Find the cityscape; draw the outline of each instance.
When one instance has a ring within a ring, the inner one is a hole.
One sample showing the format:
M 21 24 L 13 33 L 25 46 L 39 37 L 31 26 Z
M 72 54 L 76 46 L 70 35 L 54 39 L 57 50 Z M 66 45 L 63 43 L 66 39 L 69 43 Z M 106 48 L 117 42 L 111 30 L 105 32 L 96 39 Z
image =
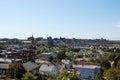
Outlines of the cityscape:
M 120 1 L 118 0 L 73 0 L 16 0 L 0 0 L 0 80 L 120 80 L 120 22 Z
M 119 72 L 120 62 L 119 57 L 120 59 L 120 41 L 112 41 L 101 38 L 102 39 L 78 39 L 72 38 L 74 39 L 65 38 L 59 37 L 61 38 L 55 38 L 49 37 L 46 39 L 42 37 L 38 37 L 36 38 L 32 35 L 26 39 L 18 39 L 16 38 L 12 39 L 6 38 L 0 39 L 0 77 L 6 80 L 12 80 L 10 79 L 21 80 L 31 80 L 29 79 L 36 80 L 103 80 L 107 78 L 114 80 L 119 80 Z

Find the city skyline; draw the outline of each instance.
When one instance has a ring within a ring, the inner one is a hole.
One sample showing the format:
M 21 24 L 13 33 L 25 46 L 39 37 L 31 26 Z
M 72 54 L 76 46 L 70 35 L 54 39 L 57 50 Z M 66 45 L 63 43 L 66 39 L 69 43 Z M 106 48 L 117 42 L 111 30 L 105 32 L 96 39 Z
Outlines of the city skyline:
M 6 1 L 1 0 L 0 3 L 0 11 L 1 9 L 0 18 L 0 38 L 15 38 L 24 39 L 32 35 L 33 33 L 34 37 L 45 37 L 45 38 L 50 36 L 54 38 L 56 37 L 75 38 L 86 39 L 90 39 L 103 38 L 113 40 L 120 40 L 120 15 L 120 1 L 118 0 L 113 1 L 113 0 L 66 0 L 34 0 L 36 1 L 30 0 L 4 0 Z

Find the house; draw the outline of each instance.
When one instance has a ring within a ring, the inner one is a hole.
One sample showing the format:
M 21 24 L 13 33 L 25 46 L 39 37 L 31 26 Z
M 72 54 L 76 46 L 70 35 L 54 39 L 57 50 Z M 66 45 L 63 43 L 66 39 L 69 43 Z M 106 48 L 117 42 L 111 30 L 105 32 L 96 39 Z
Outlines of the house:
M 9 69 L 10 65 L 9 63 L 0 63 L 0 75 L 4 75 L 7 71 Z
M 47 63 L 45 64 L 51 63 L 49 61 L 40 59 L 36 59 L 35 62 L 36 63 L 40 64 L 44 64 Z
M 7 55 L 7 58 L 15 58 L 15 57 L 23 60 L 23 62 L 30 61 L 34 61 L 36 57 L 35 51 L 33 50 L 16 50 L 8 51 L 10 50 L 7 51 L 5 50 L 0 53 L 0 58 L 5 58 Z
M 23 66 L 25 70 L 30 72 L 34 72 L 39 70 L 39 65 L 36 64 L 32 62 L 26 62 L 28 63 L 24 63 Z
M 65 68 L 68 69 L 70 69 L 72 65 L 72 62 L 70 60 L 66 59 L 62 59 L 61 61 L 64 65 L 65 63 Z
M 56 56 L 56 54 L 51 52 L 47 53 L 42 53 L 42 55 L 41 59 L 46 60 L 51 60 L 55 58 Z
M 61 73 L 65 67 L 65 65 L 63 64 L 58 63 L 54 63 L 54 65 L 56 68 L 59 74 L 60 73 Z
M 78 78 L 86 80 L 94 80 L 94 77 L 96 73 L 100 73 L 101 68 L 100 64 L 96 63 L 89 62 L 83 61 L 75 61 L 74 65 L 73 63 L 73 68 L 76 68 L 74 69 L 80 72 L 80 75 L 78 75 Z
M 39 70 L 40 75 L 41 74 L 50 75 L 57 75 L 58 74 L 58 70 L 57 69 L 54 65 L 50 64 L 45 64 L 41 65 L 41 66 Z
M 21 63 L 22 61 L 22 59 L 14 59 L 4 58 L 0 58 L 0 63 L 13 63 L 15 61 L 17 63 Z

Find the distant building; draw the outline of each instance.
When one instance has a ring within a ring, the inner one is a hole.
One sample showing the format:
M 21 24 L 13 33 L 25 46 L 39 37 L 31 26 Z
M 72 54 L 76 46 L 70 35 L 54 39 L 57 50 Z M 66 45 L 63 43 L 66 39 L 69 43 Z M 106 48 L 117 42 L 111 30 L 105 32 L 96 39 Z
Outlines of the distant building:
M 44 45 L 48 45 L 48 40 L 41 40 L 36 42 L 40 43 L 38 44 Z
M 31 44 L 32 42 L 33 41 L 26 40 L 22 40 L 22 43 L 27 44 Z
M 35 39 L 33 35 L 27 39 L 29 40 L 27 41 L 31 41 L 34 45 L 35 42 Z
M 53 42 L 52 37 L 48 37 L 47 40 L 48 40 L 48 44 L 49 46 L 53 46 Z

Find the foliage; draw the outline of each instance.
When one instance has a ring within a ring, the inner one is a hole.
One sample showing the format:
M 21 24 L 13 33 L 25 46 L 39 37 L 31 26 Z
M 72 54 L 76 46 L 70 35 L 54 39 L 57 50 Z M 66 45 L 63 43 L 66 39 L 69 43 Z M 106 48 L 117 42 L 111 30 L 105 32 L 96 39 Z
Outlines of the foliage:
M 71 73 L 68 73 L 66 69 L 65 69 L 59 74 L 58 75 L 56 80 L 80 80 L 77 78 L 77 74 L 76 76 L 77 72 L 75 70 Z
M 102 80 L 102 77 L 100 73 L 96 73 L 95 76 L 94 80 Z
M 81 54 L 78 54 L 77 57 L 79 58 L 81 58 L 85 55 Z
M 31 73 L 29 72 L 27 72 L 23 75 L 22 80 L 36 80 L 37 78 L 37 76 L 35 76 Z
M 74 54 L 66 54 L 66 57 L 69 59 L 73 59 L 74 58 Z
M 9 77 L 5 77 L 5 80 L 11 80 L 11 78 Z
M 69 76 L 70 80 L 78 80 L 77 73 L 77 71 L 75 70 L 71 73 L 69 73 L 68 78 Z
M 36 49 L 36 48 L 33 44 L 29 44 L 28 47 L 30 49 Z
M 5 49 L 5 45 L 1 43 L 0 44 L 0 50 Z
M 62 80 L 64 78 L 62 77 L 67 77 L 68 75 L 67 70 L 65 69 L 59 74 L 58 75 L 56 80 Z
M 71 80 L 67 77 L 65 76 L 61 79 L 64 80 Z
M 117 67 L 119 70 L 120 68 L 120 60 L 118 60 Z
M 114 69 L 115 68 L 111 68 L 107 70 L 106 73 L 106 80 L 117 80 L 117 75 Z
M 14 76 L 14 69 L 15 69 L 16 74 L 16 78 L 19 79 L 21 79 L 22 78 L 24 73 L 25 73 L 25 71 L 23 67 L 23 66 L 18 63 L 16 63 L 15 66 L 15 68 L 14 65 L 10 65 L 10 67 L 8 71 L 7 70 L 7 75 L 11 77 L 12 79 Z
M 57 58 L 61 60 L 66 58 L 65 51 L 64 50 L 60 50 L 57 54 Z

